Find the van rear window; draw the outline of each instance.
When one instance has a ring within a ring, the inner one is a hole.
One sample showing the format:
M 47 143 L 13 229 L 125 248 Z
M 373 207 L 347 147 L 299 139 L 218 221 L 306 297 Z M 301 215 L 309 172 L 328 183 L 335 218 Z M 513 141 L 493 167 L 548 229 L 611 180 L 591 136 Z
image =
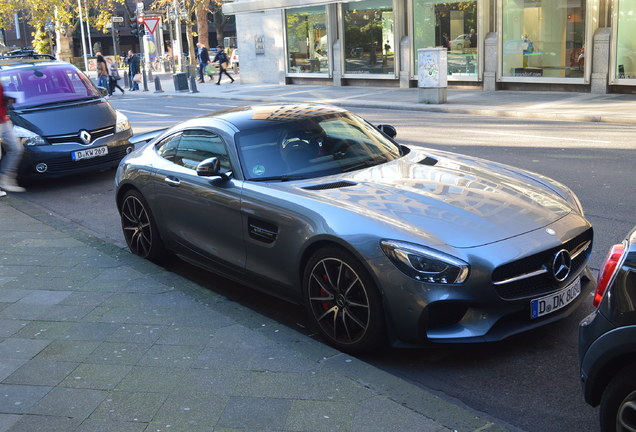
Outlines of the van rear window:
M 28 107 L 58 102 L 71 101 L 101 96 L 86 76 L 71 64 L 38 64 L 27 68 L 19 68 L 0 71 L 0 78 L 6 94 L 16 99 L 14 108 Z

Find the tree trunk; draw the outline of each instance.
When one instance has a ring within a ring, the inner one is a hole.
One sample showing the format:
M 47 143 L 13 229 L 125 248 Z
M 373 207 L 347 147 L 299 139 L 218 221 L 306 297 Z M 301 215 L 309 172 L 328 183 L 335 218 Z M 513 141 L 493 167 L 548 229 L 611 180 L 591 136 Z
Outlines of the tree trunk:
M 224 33 L 225 17 L 219 7 L 214 13 L 214 22 L 216 33 L 217 45 L 224 45 Z M 227 48 L 229 47 L 224 47 Z
M 209 29 L 207 16 L 208 14 L 208 5 L 205 1 L 196 7 L 195 12 L 197 22 L 198 34 L 198 42 L 203 44 L 205 47 L 210 48 L 209 39 Z
M 186 38 L 188 42 L 189 48 L 188 46 L 189 58 L 189 64 L 196 64 L 196 57 L 194 45 L 193 27 L 193 23 L 190 21 L 186 23 Z

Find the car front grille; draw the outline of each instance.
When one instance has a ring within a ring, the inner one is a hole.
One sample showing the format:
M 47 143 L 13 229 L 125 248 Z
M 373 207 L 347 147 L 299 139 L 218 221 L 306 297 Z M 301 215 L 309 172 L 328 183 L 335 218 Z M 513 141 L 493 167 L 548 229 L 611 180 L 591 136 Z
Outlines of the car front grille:
M 79 169 L 81 170 L 93 167 L 99 167 L 118 164 L 117 163 L 127 155 L 127 146 L 121 146 L 113 148 L 109 148 L 109 153 L 103 156 L 75 161 L 71 160 L 69 156 L 62 158 L 54 158 L 44 160 L 48 167 L 46 174 L 55 174 L 74 171 Z
M 48 142 L 52 145 L 61 144 L 76 143 L 82 145 L 89 145 L 84 142 L 80 137 L 80 130 L 76 133 L 72 134 L 59 135 L 47 136 L 46 138 Z M 111 126 L 109 127 L 86 131 L 91 135 L 91 143 L 100 138 L 112 135 L 115 133 L 115 126 Z
M 564 287 L 571 282 L 580 273 L 588 259 L 592 250 L 593 230 L 591 228 L 581 234 L 566 242 L 561 246 L 503 265 L 494 270 L 492 280 L 497 293 L 501 298 L 509 300 L 526 298 L 549 293 Z M 572 257 L 569 278 L 559 283 L 552 274 L 552 262 L 556 253 L 563 249 L 567 250 Z

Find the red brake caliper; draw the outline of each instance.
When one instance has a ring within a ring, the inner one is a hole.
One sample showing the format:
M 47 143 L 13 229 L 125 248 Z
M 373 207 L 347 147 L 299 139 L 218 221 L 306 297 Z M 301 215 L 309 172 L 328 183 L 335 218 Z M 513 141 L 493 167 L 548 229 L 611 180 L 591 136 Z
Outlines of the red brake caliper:
M 324 311 L 326 311 L 330 308 L 330 304 L 327 302 L 323 302 L 322 305 Z M 326 297 L 327 296 L 330 294 L 323 288 L 321 288 L 321 295 Z M 328 275 L 326 274 L 323 275 L 323 280 L 326 282 L 330 281 L 329 280 Z

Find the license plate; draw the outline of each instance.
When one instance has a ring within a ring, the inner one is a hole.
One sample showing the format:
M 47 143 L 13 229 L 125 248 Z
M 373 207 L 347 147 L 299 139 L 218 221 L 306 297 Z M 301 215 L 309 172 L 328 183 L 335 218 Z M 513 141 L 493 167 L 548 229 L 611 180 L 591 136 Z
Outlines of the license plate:
M 74 161 L 102 156 L 108 154 L 108 146 L 98 147 L 89 149 L 72 152 L 72 158 Z
M 567 306 L 579 296 L 581 289 L 579 281 L 578 280 L 567 287 L 549 295 L 539 298 L 531 300 L 531 318 L 534 319 L 549 314 Z

